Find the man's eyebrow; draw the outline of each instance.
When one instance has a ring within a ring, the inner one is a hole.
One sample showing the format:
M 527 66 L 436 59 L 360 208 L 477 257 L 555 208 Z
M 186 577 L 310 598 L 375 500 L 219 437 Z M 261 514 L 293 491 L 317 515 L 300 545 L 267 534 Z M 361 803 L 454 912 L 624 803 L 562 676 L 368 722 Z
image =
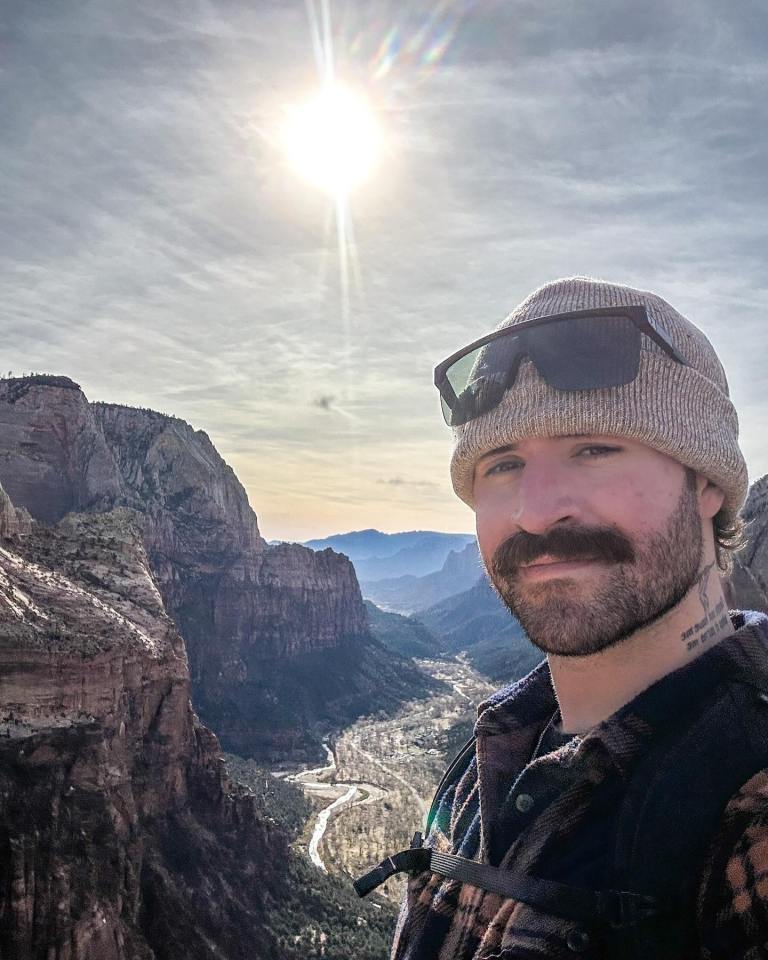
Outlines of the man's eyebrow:
M 511 443 L 493 449 L 480 456 L 477 461 L 478 463 L 497 455 L 516 451 L 518 447 L 519 443 Z M 549 439 L 574 439 L 578 438 L 598 436 L 599 435 L 581 432 L 572 434 L 560 435 Z
M 497 455 L 509 452 L 513 452 L 517 447 L 516 443 L 510 444 L 495 448 L 487 452 L 478 458 L 478 463 Z

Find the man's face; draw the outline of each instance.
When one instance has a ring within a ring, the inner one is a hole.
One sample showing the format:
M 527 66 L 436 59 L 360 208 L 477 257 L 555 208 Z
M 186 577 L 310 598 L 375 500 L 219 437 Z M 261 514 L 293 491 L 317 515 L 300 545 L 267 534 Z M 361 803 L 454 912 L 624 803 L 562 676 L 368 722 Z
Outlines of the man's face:
M 474 488 L 477 531 L 481 553 L 494 586 L 531 639 L 544 652 L 562 655 L 587 655 L 612 646 L 676 606 L 689 591 L 699 573 L 702 556 L 702 520 L 694 475 L 674 460 L 638 442 L 618 437 L 594 437 L 531 438 L 485 456 L 475 467 Z

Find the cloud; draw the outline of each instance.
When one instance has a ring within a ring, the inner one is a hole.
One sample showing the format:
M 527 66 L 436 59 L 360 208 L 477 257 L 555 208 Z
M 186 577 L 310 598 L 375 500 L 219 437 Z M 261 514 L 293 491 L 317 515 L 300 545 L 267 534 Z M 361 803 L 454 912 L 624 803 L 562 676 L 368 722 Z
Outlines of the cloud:
M 398 476 L 385 479 L 380 479 L 376 481 L 379 484 L 399 487 L 404 486 L 434 488 L 439 486 L 435 481 L 428 481 L 408 480 Z
M 0 108 L 3 235 L 0 239 L 0 340 L 4 370 L 44 369 L 74 377 L 90 397 L 167 410 L 206 430 L 245 477 L 256 509 L 279 512 L 287 488 L 310 537 L 319 503 L 334 503 L 340 530 L 347 501 L 372 512 L 367 525 L 381 525 L 380 503 L 390 487 L 393 526 L 419 525 L 419 511 L 429 509 L 438 527 L 465 526 L 446 479 L 450 442 L 431 377 L 434 364 L 492 327 L 535 286 L 558 276 L 587 273 L 655 289 L 705 330 L 721 354 L 739 411 L 752 475 L 768 472 L 765 418 L 768 292 L 763 261 L 768 205 L 765 174 L 768 8 L 752 0 L 723 12 L 713 0 L 691 6 L 592 0 L 551 9 L 533 0 L 455 3 L 457 27 L 439 61 L 420 56 L 434 3 L 345 0 L 333 4 L 338 70 L 367 87 L 379 107 L 388 147 L 378 178 L 351 199 L 359 282 L 351 283 L 349 311 L 342 309 L 338 255 L 331 207 L 324 197 L 294 179 L 275 146 L 282 109 L 316 81 L 315 65 L 304 4 L 213 0 L 190 9 L 102 0 L 36 5 L 10 0 L 3 54 L 5 98 Z M 374 57 L 395 27 L 403 50 L 382 72 Z M 395 504 L 400 486 L 410 492 L 409 505 Z M 435 475 L 435 486 L 406 477 Z

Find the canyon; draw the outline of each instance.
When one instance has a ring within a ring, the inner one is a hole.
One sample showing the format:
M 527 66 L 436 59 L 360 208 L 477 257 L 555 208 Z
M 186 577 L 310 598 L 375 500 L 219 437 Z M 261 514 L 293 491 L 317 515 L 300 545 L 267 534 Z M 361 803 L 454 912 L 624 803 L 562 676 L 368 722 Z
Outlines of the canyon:
M 216 730 L 225 748 L 242 755 L 275 759 L 289 751 L 320 758 L 323 730 L 341 721 L 435 689 L 427 677 L 409 670 L 406 661 L 394 659 L 372 639 L 354 568 L 347 558 L 329 549 L 316 552 L 297 544 L 267 545 L 243 487 L 205 434 L 180 419 L 152 411 L 104 403 L 89 403 L 79 386 L 67 377 L 33 376 L 0 380 L 0 480 L 15 507 L 25 509 L 31 517 L 51 527 L 72 512 L 98 514 L 121 507 L 135 512 L 151 571 L 165 607 L 185 640 L 195 706 L 202 719 Z
M 349 883 L 327 875 L 293 852 L 291 832 L 258 806 L 256 795 L 230 775 L 221 750 L 272 763 L 317 764 L 326 758 L 325 738 L 333 731 L 334 766 L 293 776 L 320 806 L 304 840 L 313 859 L 331 872 L 357 871 L 409 839 L 457 737 L 470 733 L 474 704 L 499 681 L 527 671 L 534 653 L 522 635 L 509 644 L 509 619 L 484 583 L 444 599 L 424 617 L 433 635 L 416 621 L 366 611 L 351 560 L 333 550 L 265 542 L 245 491 L 206 434 L 177 418 L 148 410 L 88 401 L 76 383 L 64 377 L 37 376 L 0 380 L 0 863 L 0 956 L 23 960 L 179 960 L 183 957 L 345 960 L 353 937 L 358 960 L 383 959 L 400 887 L 392 883 L 378 903 L 351 904 Z M 744 513 L 751 535 L 728 583 L 733 605 L 765 609 L 768 562 L 768 477 L 753 485 Z M 397 651 L 430 656 L 419 667 Z
M 217 736 L 199 721 L 191 705 L 192 690 L 184 641 L 166 609 L 145 548 L 143 514 L 125 505 L 92 513 L 70 512 L 54 525 L 33 521 L 0 486 L 0 864 L 0 957 L 16 960 L 179 960 L 190 957 L 216 957 L 222 960 L 302 960 L 306 957 L 346 960 L 349 943 L 364 960 L 383 958 L 394 917 L 379 904 L 359 904 L 347 884 L 327 877 L 319 888 L 291 847 L 287 828 L 260 808 L 255 794 L 230 778 Z

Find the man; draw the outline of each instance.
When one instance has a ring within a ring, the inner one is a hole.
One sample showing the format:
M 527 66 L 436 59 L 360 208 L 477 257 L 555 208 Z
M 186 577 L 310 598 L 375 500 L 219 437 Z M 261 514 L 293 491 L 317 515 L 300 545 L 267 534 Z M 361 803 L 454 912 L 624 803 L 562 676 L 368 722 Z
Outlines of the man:
M 491 582 L 546 659 L 537 670 L 480 705 L 474 738 L 437 792 L 426 841 L 381 866 L 374 882 L 397 867 L 412 872 L 393 944 L 392 960 L 473 960 L 587 957 L 768 958 L 768 770 L 768 671 L 765 666 L 768 620 L 763 614 L 728 612 L 719 575 L 743 537 L 738 512 L 746 498 L 747 474 L 724 370 L 705 335 L 658 296 L 626 287 L 574 277 L 535 290 L 495 331 L 441 363 L 435 373 L 447 421 L 456 429 L 451 471 L 455 492 L 475 510 L 478 542 Z

